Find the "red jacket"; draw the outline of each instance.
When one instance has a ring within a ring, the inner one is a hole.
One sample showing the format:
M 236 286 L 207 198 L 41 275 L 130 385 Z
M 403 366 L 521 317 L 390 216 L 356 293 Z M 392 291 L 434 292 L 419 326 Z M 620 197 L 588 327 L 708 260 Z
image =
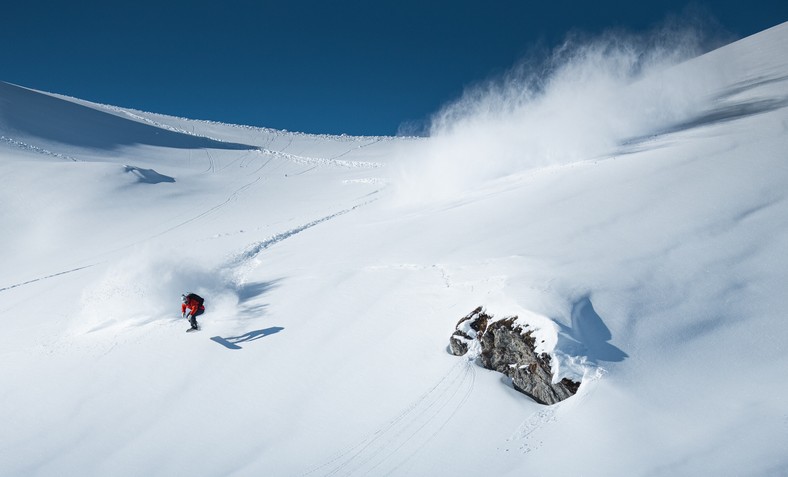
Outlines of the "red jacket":
M 204 305 L 200 305 L 198 301 L 190 297 L 187 302 L 182 304 L 182 313 L 185 313 L 188 308 L 189 312 L 188 315 L 193 315 L 197 313 L 197 311 L 204 311 L 205 309 Z

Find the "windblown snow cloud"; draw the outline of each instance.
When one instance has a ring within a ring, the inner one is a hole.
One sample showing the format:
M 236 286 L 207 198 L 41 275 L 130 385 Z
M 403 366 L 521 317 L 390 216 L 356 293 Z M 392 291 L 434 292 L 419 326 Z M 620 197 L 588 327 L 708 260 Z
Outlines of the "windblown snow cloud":
M 645 35 L 611 33 L 592 39 L 574 35 L 549 54 L 535 55 L 522 61 L 503 76 L 467 89 L 461 98 L 445 107 L 432 117 L 429 140 L 406 162 L 399 186 L 404 200 L 409 202 L 452 197 L 481 182 L 536 168 L 559 165 L 597 158 L 614 152 L 617 146 L 631 138 L 652 134 L 685 119 L 707 101 L 708 76 L 691 83 L 670 80 L 670 67 L 703 52 L 704 35 L 696 28 L 667 26 Z
M 195 260 L 193 255 L 178 253 L 170 250 L 165 253 L 148 247 L 142 247 L 129 252 L 125 258 L 108 267 L 102 278 L 84 289 L 81 299 L 82 311 L 80 323 L 81 332 L 89 332 L 117 326 L 124 327 L 142 326 L 155 322 L 177 320 L 180 316 L 180 297 L 182 293 L 195 292 L 210 298 L 210 307 L 214 322 L 231 315 L 248 293 L 242 284 L 237 283 L 232 270 L 224 265 L 212 268 Z

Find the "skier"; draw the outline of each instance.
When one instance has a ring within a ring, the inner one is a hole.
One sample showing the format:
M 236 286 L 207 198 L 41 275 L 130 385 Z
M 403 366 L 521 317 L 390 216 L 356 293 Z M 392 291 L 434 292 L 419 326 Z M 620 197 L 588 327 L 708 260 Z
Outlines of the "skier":
M 203 298 L 193 293 L 182 294 L 182 317 L 188 317 L 191 327 L 188 331 L 194 331 L 199 329 L 196 319 L 196 316 L 203 314 L 205 310 Z

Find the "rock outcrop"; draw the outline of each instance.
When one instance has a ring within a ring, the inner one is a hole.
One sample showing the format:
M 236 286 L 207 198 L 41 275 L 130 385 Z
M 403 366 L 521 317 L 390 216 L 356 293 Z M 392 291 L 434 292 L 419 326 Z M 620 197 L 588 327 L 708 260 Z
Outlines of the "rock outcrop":
M 458 356 L 465 355 L 469 350 L 471 346 L 479 347 L 477 339 L 483 332 L 486 328 L 489 321 L 492 317 L 486 314 L 482 307 L 479 307 L 468 315 L 464 317 L 457 323 L 456 328 L 450 339 L 450 350 L 453 355 Z
M 479 307 L 457 323 L 456 330 L 451 337 L 449 347 L 451 353 L 457 356 L 461 356 L 471 352 L 485 368 L 498 371 L 511 378 L 514 388 L 542 404 L 554 404 L 574 395 L 581 384 L 565 378 L 553 384 L 553 376 L 551 372 L 551 358 L 547 353 L 537 353 L 536 340 L 528 324 L 520 324 L 516 316 L 495 321 L 483 308 Z

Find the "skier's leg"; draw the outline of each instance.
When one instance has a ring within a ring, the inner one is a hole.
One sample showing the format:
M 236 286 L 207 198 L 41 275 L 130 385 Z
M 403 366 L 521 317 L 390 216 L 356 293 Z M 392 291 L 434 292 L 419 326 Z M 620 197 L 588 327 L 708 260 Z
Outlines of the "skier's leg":
M 196 319 L 196 316 L 198 316 L 204 313 L 204 310 L 198 309 L 191 317 L 191 322 L 193 327 L 196 328 L 198 327 Z

